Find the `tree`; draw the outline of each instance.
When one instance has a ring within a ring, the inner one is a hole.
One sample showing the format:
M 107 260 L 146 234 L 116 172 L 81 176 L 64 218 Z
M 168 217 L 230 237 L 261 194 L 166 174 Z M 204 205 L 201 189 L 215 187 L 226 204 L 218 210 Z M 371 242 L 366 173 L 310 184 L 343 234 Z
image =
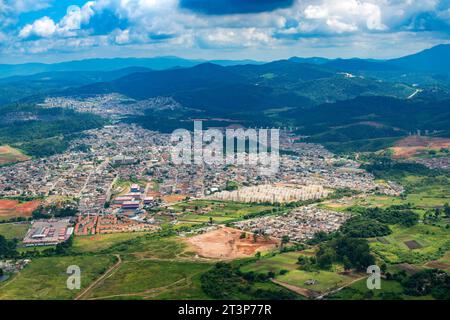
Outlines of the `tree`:
M 253 242 L 256 243 L 257 241 L 258 231 L 254 231 L 253 234 Z
M 209 217 L 209 224 L 212 225 L 213 223 L 213 218 L 211 217 Z
M 335 259 L 335 253 L 333 249 L 327 246 L 322 246 L 324 247 L 320 247 L 319 251 L 318 251 L 316 256 L 317 264 L 321 269 L 329 269 L 332 265 L 332 264 Z
M 283 248 L 284 245 L 288 243 L 289 243 L 290 239 L 289 236 L 285 235 L 283 236 L 282 236 L 280 248 Z
M 17 241 L 15 240 L 7 240 L 4 236 L 0 235 L 0 258 L 4 257 L 7 258 L 15 257 L 18 254 L 16 250 Z
M 444 213 L 446 217 L 446 218 L 450 218 L 450 205 L 447 203 L 445 203 L 444 206 Z

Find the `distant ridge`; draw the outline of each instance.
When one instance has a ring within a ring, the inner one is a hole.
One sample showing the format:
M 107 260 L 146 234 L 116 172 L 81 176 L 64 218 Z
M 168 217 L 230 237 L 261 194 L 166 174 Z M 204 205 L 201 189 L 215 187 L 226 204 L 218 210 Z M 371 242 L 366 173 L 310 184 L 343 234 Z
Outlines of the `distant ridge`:
M 250 65 L 261 65 L 266 63 L 249 59 L 239 60 L 216 60 L 186 59 L 173 56 L 161 56 L 163 57 L 141 58 L 100 58 L 70 61 L 51 64 L 37 63 L 13 64 L 0 64 L 0 78 L 15 76 L 33 75 L 38 73 L 68 71 L 111 71 L 133 67 L 137 67 L 146 68 L 154 70 L 162 70 L 178 68 L 187 68 L 208 62 L 223 66 Z M 387 60 L 363 59 L 356 58 L 348 59 L 330 59 L 319 57 L 311 57 L 307 58 L 299 57 L 290 57 L 288 62 L 319 65 L 336 70 L 347 71 L 390 71 L 401 70 L 414 72 L 418 71 L 427 72 L 441 73 L 450 71 L 450 44 L 442 44 L 426 50 L 410 55 L 399 58 Z

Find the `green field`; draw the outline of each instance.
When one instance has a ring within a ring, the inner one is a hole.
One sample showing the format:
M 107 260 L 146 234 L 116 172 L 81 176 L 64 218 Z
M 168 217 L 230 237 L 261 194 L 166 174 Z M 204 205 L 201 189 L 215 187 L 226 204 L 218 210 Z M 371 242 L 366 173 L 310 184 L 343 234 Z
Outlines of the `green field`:
M 402 285 L 398 282 L 393 280 L 381 280 L 381 289 L 371 290 L 367 288 L 366 279 L 362 279 L 354 283 L 338 292 L 327 297 L 327 299 L 336 300 L 354 300 L 373 299 L 378 300 L 382 299 L 391 300 L 412 300 L 416 299 L 425 300 L 432 299 L 432 296 L 423 296 L 417 297 L 413 296 L 405 295 Z
M 324 293 L 338 287 L 346 285 L 361 276 L 352 274 L 348 275 L 341 274 L 342 268 L 340 265 L 333 266 L 333 270 L 328 271 L 320 270 L 309 271 L 301 270 L 297 264 L 297 260 L 300 255 L 309 255 L 313 252 L 309 249 L 308 251 L 292 252 L 283 253 L 272 256 L 267 256 L 249 264 L 244 265 L 241 269 L 244 272 L 248 272 L 252 271 L 258 273 L 263 273 L 274 272 L 276 276 L 275 279 L 284 283 L 300 288 L 319 293 Z M 308 285 L 305 283 L 309 280 L 316 280 L 315 284 Z M 285 274 L 280 274 L 280 270 L 285 270 Z
M 0 235 L 1 235 L 8 239 L 17 239 L 22 240 L 28 230 L 30 226 L 30 225 L 26 223 L 22 224 L 16 224 L 8 223 L 6 224 L 0 224 Z
M 81 288 L 85 288 L 94 280 L 107 270 L 114 262 L 115 258 L 110 255 L 92 256 L 74 256 L 60 257 L 38 258 L 32 261 L 19 273 L 0 286 L 0 300 L 11 299 L 73 299 L 80 290 L 68 290 L 66 283 L 68 276 L 66 273 L 67 268 L 72 265 L 76 265 L 80 267 L 81 271 Z
M 73 249 L 77 252 L 95 252 L 109 248 L 115 244 L 128 240 L 136 238 L 141 236 L 146 233 L 137 232 L 135 233 L 127 233 L 105 234 L 100 234 L 89 236 L 79 236 L 75 237 L 73 245 Z
M 138 260 L 136 261 L 125 261 L 119 268 L 119 269 L 93 290 L 87 299 L 100 298 L 106 299 L 121 298 L 141 298 L 153 299 L 156 295 L 165 296 L 168 298 L 172 295 L 171 290 L 180 293 L 187 299 L 195 299 L 206 298 L 200 288 L 198 278 L 192 279 L 197 275 L 208 270 L 212 265 L 204 263 L 152 260 Z M 188 291 L 180 290 L 187 287 Z
M 230 222 L 230 221 L 242 219 L 245 215 L 257 213 L 274 209 L 274 207 L 269 205 L 259 205 L 244 203 L 221 201 L 198 200 L 188 202 L 184 202 L 173 205 L 169 209 L 179 214 L 178 220 L 181 222 L 189 222 L 200 223 L 209 222 L 210 217 L 213 218 L 213 222 L 222 223 Z
M 442 227 L 427 225 L 421 223 L 409 228 L 398 226 L 390 226 L 393 233 L 379 239 L 372 239 L 370 244 L 372 252 L 383 260 L 388 263 L 403 263 L 422 264 L 427 261 L 439 259 L 450 249 L 450 241 L 448 229 Z M 415 240 L 421 247 L 416 249 L 409 249 L 405 242 Z

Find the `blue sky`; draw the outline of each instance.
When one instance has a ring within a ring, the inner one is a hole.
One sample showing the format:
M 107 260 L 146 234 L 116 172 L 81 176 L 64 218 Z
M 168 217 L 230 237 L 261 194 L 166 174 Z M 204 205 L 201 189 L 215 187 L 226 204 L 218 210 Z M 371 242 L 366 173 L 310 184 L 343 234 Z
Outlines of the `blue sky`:
M 94 57 L 143 57 L 173 55 L 189 58 L 220 59 L 245 59 L 271 60 L 295 56 L 351 57 L 389 58 L 411 53 L 442 43 L 450 43 L 450 0 L 91 0 L 0 0 L 0 63 L 51 62 Z

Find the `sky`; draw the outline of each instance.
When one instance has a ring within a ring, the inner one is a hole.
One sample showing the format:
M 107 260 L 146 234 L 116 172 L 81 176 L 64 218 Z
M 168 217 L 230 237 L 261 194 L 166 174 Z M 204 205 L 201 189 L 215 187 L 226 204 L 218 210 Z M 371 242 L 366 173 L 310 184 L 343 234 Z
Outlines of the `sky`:
M 174 56 L 203 59 L 251 59 L 267 61 L 295 56 L 309 57 L 314 56 L 335 57 L 390 58 L 413 53 L 443 43 L 450 43 L 450 0 L 91 0 L 0 0 L 0 63 L 53 62 L 99 57 L 135 57 Z

